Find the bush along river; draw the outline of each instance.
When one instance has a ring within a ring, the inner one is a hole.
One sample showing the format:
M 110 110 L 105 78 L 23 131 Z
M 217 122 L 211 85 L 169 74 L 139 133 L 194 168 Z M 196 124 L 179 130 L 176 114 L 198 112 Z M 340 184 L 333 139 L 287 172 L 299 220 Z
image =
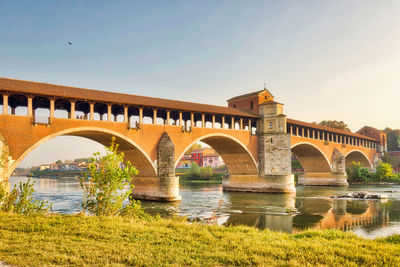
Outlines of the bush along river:
M 295 233 L 308 228 L 317 229 L 339 229 L 353 232 L 360 236 L 367 238 L 385 237 L 395 233 L 400 234 L 400 185 L 352 185 L 348 187 L 297 187 L 297 194 L 271 194 L 232 192 L 223 192 L 221 184 L 191 183 L 182 183 L 179 190 L 183 200 L 179 202 L 166 203 L 147 201 L 142 202 L 143 208 L 152 215 L 158 214 L 163 217 L 174 216 L 187 216 L 190 221 L 204 221 L 225 226 L 234 225 L 246 225 L 262 229 Z M 76 178 L 61 178 L 57 179 L 33 178 L 35 182 L 35 197 L 40 200 L 45 200 L 53 204 L 53 211 L 68 214 L 81 212 L 82 194 L 79 182 Z M 386 195 L 388 199 L 331 198 L 333 196 L 345 196 L 355 192 L 366 192 L 370 194 Z M 11 177 L 9 181 L 11 186 L 18 183 L 27 181 L 27 177 Z

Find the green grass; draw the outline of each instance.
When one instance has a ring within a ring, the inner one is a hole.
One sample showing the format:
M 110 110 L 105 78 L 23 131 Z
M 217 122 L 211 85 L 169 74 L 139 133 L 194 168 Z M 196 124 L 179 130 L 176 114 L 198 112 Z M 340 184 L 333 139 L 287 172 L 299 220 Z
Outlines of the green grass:
M 119 218 L 106 218 L 54 215 L 46 217 L 42 216 L 25 216 L 0 213 L 0 262 L 22 266 L 80 265 L 101 266 L 107 265 L 118 266 L 130 265 L 159 266 L 172 265 L 179 266 L 262 265 L 266 266 L 277 265 L 335 265 L 358 266 L 379 265 L 400 266 L 400 240 L 399 236 L 378 240 L 368 240 L 360 238 L 353 234 L 336 231 L 307 231 L 293 235 L 268 231 L 247 227 L 225 227 L 190 224 L 180 219 L 156 219 L 149 221 L 142 221 Z

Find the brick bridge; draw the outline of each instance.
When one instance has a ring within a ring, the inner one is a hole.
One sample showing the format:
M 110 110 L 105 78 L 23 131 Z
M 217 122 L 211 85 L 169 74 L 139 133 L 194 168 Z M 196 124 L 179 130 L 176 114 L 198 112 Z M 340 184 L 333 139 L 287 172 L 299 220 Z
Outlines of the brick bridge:
M 377 159 L 378 152 L 382 141 L 362 135 L 289 119 L 283 113 L 283 105 L 274 101 L 267 89 L 228 100 L 228 107 L 216 106 L 86 89 L 2 78 L 0 78 L 0 103 L 2 112 L 0 116 L 0 144 L 2 151 L 0 174 L 0 181 L 6 181 L 21 161 L 33 150 L 45 142 L 57 136 L 66 135 L 85 137 L 107 146 L 114 135 L 121 149 L 140 172 L 134 179 L 135 188 L 133 193 L 136 198 L 170 201 L 179 200 L 179 181 L 175 174 L 175 168 L 186 150 L 198 141 L 202 141 L 215 149 L 225 162 L 230 176 L 223 181 L 224 190 L 264 192 L 295 192 L 293 177 L 291 173 L 291 154 L 295 154 L 303 166 L 305 173 L 299 180 L 300 185 L 347 185 L 344 167 L 352 161 L 358 161 L 367 167 L 372 168 Z

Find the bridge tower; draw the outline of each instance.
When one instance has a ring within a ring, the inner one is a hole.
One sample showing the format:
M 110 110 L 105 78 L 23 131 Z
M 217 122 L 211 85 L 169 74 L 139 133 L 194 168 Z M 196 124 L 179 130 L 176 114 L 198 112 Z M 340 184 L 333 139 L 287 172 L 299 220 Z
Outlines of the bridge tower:
M 225 190 L 238 191 L 271 192 L 276 193 L 290 193 L 295 192 L 294 176 L 291 173 L 291 135 L 286 133 L 286 115 L 283 114 L 283 104 L 274 101 L 274 96 L 266 89 L 252 93 L 240 96 L 228 100 L 228 106 L 241 109 L 245 109 L 251 112 L 257 112 L 260 116 L 257 127 L 258 161 L 259 172 L 257 176 L 252 178 L 246 177 L 230 176 L 228 180 L 223 183 Z
M 272 99 L 259 104 L 259 113 L 261 117 L 258 129 L 258 149 L 259 169 L 260 177 L 264 178 L 272 190 L 276 190 L 278 192 L 295 192 L 294 177 L 291 173 L 291 139 L 290 134 L 287 134 L 286 127 L 286 115 L 283 114 L 283 104 L 276 102 Z

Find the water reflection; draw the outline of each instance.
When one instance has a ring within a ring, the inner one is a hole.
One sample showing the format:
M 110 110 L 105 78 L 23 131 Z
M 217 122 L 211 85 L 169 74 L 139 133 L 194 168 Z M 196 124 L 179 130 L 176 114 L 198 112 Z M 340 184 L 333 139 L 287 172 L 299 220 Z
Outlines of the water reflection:
M 373 238 L 400 232 L 400 186 L 357 186 L 348 188 L 326 187 L 297 187 L 297 194 L 266 194 L 235 192 L 223 192 L 221 185 L 211 184 L 182 184 L 181 189 L 182 202 L 165 203 L 146 201 L 142 204 L 147 212 L 154 215 L 159 214 L 164 217 L 173 216 L 181 216 L 196 217 L 205 220 L 218 214 L 218 225 L 247 225 L 261 229 L 268 229 L 291 233 L 295 233 L 308 228 L 323 229 L 329 229 L 333 228 L 352 231 L 360 235 Z M 79 183 L 76 179 L 33 179 L 36 181 L 35 188 L 35 196 L 39 199 L 48 201 L 53 204 L 53 211 L 63 213 L 76 213 L 81 210 L 82 194 Z M 384 193 L 389 195 L 388 201 L 366 200 L 333 199 L 329 196 L 343 194 L 351 191 L 367 191 L 373 193 Z M 12 177 L 10 181 L 12 185 L 21 181 L 27 181 L 22 177 Z M 221 199 L 222 203 L 220 210 L 218 209 Z

